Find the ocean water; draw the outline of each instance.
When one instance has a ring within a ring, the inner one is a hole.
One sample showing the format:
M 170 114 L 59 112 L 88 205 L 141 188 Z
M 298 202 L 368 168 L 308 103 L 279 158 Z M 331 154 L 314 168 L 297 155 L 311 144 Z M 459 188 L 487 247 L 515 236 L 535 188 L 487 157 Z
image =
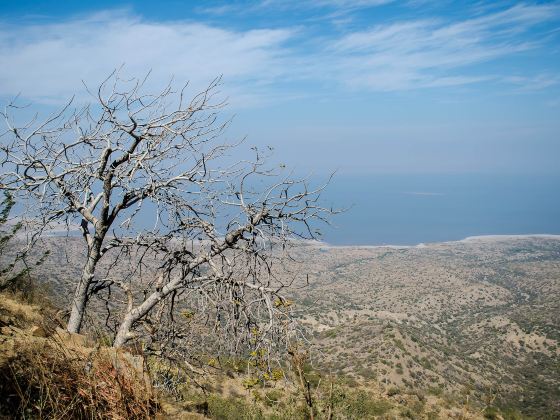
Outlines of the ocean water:
M 560 175 L 549 176 L 461 175 L 385 175 L 347 176 L 337 175 L 323 194 L 324 202 L 339 208 L 350 207 L 348 211 L 331 218 L 335 227 L 322 227 L 323 240 L 333 245 L 411 245 L 423 243 L 459 240 L 469 236 L 485 235 L 534 234 L 560 234 Z
M 460 240 L 470 236 L 489 235 L 560 234 L 560 176 L 432 175 L 382 175 L 352 176 L 336 175 L 323 193 L 322 204 L 336 208 L 349 208 L 342 213 L 331 217 L 332 226 L 318 225 L 323 234 L 319 239 L 333 245 L 413 245 L 424 243 Z M 146 202 L 137 219 L 137 227 L 144 229 L 153 228 L 155 207 Z M 313 185 L 321 184 L 326 179 L 318 177 Z M 67 234 L 65 228 L 59 232 L 52 231 L 51 234 Z M 80 235 L 77 225 L 71 235 Z

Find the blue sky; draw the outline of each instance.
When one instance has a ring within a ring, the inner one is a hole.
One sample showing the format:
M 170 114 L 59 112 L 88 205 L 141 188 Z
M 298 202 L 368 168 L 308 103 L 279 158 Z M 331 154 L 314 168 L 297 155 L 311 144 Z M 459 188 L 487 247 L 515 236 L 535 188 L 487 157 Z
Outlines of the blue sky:
M 0 1 L 0 101 L 18 94 L 44 111 L 57 106 L 74 94 L 86 98 L 82 80 L 92 87 L 122 63 L 127 74 L 140 77 L 151 69 L 149 88 L 156 89 L 173 77 L 179 82 L 190 80 L 193 91 L 202 88 L 214 77 L 223 73 L 222 94 L 230 99 L 225 114 L 236 114 L 228 135 L 233 138 L 247 135 L 247 144 L 273 145 L 278 159 L 297 169 L 323 173 L 337 168 L 341 174 L 446 174 L 451 173 L 560 174 L 560 2 L 544 2 L 413 0 L 405 1 L 371 0 L 178 1 L 93 1 Z

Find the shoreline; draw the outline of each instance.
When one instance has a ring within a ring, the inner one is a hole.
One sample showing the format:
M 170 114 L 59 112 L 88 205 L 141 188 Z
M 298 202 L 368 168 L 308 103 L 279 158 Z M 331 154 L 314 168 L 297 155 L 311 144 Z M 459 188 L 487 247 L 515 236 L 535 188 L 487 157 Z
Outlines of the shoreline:
M 370 245 L 334 245 L 326 242 L 314 241 L 310 241 L 310 244 L 323 248 L 336 249 L 376 249 L 380 248 L 399 249 L 422 248 L 428 247 L 432 245 L 461 243 L 484 242 L 497 242 L 524 239 L 536 238 L 541 239 L 560 240 L 560 234 L 505 234 L 501 235 L 481 235 L 469 236 L 462 239 L 456 240 L 434 242 L 420 243 L 413 245 L 400 245 L 392 244 Z
M 309 240 L 295 239 L 294 242 L 299 243 L 304 246 L 309 246 L 321 248 L 336 249 L 376 249 L 380 248 L 393 249 L 401 249 L 424 248 L 436 245 L 447 244 L 455 244 L 479 242 L 496 242 L 526 239 L 539 239 L 560 240 L 560 234 L 534 233 L 536 234 L 510 234 L 488 235 L 480 235 L 468 236 L 461 239 L 444 241 L 428 242 L 422 242 L 415 244 L 389 244 L 367 245 L 337 245 L 322 241 L 316 240 Z M 45 232 L 44 238 L 53 238 L 68 237 L 75 238 L 80 236 L 78 231 L 65 231 L 54 230 Z

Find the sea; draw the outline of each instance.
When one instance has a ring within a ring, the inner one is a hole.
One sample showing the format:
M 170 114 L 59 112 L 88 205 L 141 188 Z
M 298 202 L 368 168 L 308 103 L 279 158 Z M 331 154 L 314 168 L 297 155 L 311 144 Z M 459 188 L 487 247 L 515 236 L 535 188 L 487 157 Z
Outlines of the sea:
M 320 204 L 341 212 L 330 217 L 331 224 L 312 224 L 322 234 L 315 239 L 336 246 L 414 245 L 459 240 L 467 237 L 493 235 L 522 235 L 541 234 L 560 235 L 560 174 L 552 176 L 533 175 L 348 175 L 336 174 L 321 194 Z M 137 219 L 138 226 L 144 229 L 153 228 L 155 209 L 153 205 L 145 203 Z M 78 224 L 68 233 L 65 225 L 48 232 L 52 235 L 80 235 Z M 322 185 L 328 177 L 315 176 L 310 179 L 311 186 Z
M 322 202 L 326 205 L 345 210 L 331 218 L 332 226 L 324 225 L 319 227 L 322 233 L 321 240 L 333 245 L 413 245 L 425 243 L 460 240 L 466 237 L 484 235 L 560 234 L 560 175 L 523 175 L 469 174 L 431 175 L 335 175 L 323 193 Z

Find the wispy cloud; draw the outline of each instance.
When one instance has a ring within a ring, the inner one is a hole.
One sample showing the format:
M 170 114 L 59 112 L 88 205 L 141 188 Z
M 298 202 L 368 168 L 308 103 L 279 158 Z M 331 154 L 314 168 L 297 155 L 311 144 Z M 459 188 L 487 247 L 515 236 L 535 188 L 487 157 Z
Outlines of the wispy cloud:
M 190 80 L 195 88 L 201 87 L 214 77 L 223 73 L 228 87 L 228 93 L 239 101 L 255 104 L 267 97 L 309 94 L 308 82 L 318 82 L 333 89 L 351 87 L 362 90 L 379 91 L 395 91 L 425 88 L 457 86 L 490 81 L 508 82 L 516 85 L 527 84 L 542 88 L 558 84 L 558 78 L 550 75 L 511 74 L 505 69 L 503 74 L 478 68 L 479 64 L 542 47 L 549 40 L 534 28 L 560 18 L 560 7 L 557 3 L 534 5 L 519 4 L 506 9 L 480 14 L 461 20 L 439 17 L 375 24 L 363 30 L 333 30 L 311 35 L 303 25 L 297 27 L 277 25 L 271 29 L 252 29 L 249 23 L 244 29 L 226 29 L 227 24 L 186 21 L 154 22 L 135 16 L 128 12 L 109 12 L 62 22 L 25 25 L 0 24 L 0 52 L 4 62 L 0 69 L 0 95 L 22 94 L 44 102 L 64 100 L 79 89 L 83 79 L 93 86 L 110 72 L 124 63 L 129 74 L 139 76 L 151 69 L 154 83 L 165 83 L 172 74 L 179 81 Z M 325 7 L 334 10 L 379 6 L 391 0 L 313 0 L 300 7 Z M 278 0 L 253 3 L 253 7 L 278 6 Z M 228 13 L 230 5 L 224 5 L 212 13 Z
M 347 7 L 354 8 L 375 7 L 391 3 L 395 0 L 312 0 L 308 2 L 308 4 L 316 6 Z
M 350 15 L 363 9 L 373 8 L 393 3 L 396 0 L 309 0 L 305 1 L 297 0 L 262 0 L 249 3 L 237 1 L 233 1 L 225 4 L 210 6 L 200 6 L 196 8 L 197 12 L 203 15 L 208 15 L 213 17 L 231 15 L 240 16 L 284 12 L 288 12 L 300 14 L 312 11 L 314 16 L 306 16 L 304 20 L 309 21 L 330 21 L 335 24 L 334 20 L 339 20 L 343 17 Z
M 508 76 L 502 79 L 504 82 L 512 84 L 518 87 L 517 92 L 533 92 L 546 89 L 551 87 L 560 85 L 560 76 L 556 74 L 546 73 L 543 73 L 532 76 Z
M 451 23 L 436 19 L 417 20 L 376 26 L 366 31 L 355 32 L 348 34 L 332 43 L 332 47 L 338 56 L 338 72 L 343 71 L 348 77 L 349 84 L 367 87 L 378 90 L 395 90 L 439 86 L 459 85 L 487 80 L 491 75 L 471 75 L 461 71 L 463 68 L 535 48 L 540 45 L 540 40 L 518 35 L 525 34 L 535 26 L 559 17 L 560 9 L 557 5 L 532 6 L 518 5 L 506 10 L 479 17 Z
M 45 102 L 64 100 L 80 88 L 82 79 L 94 85 L 123 63 L 128 74 L 140 76 L 152 70 L 151 82 L 163 84 L 172 76 L 181 81 L 189 81 L 197 88 L 204 86 L 213 78 L 221 74 L 232 84 L 248 95 L 284 75 L 286 66 L 283 62 L 288 52 L 282 44 L 294 35 L 290 29 L 265 29 L 241 31 L 232 31 L 199 23 L 185 22 L 161 23 L 148 22 L 125 13 L 101 13 L 90 17 L 59 23 L 19 27 L 8 25 L 0 26 L 0 55 L 5 58 L 0 69 L 0 95 L 22 94 Z
M 309 0 L 305 1 L 297 0 L 263 0 L 257 4 L 260 8 L 273 7 L 284 7 L 304 9 L 315 8 L 334 8 L 357 9 L 380 6 L 394 2 L 396 0 Z

